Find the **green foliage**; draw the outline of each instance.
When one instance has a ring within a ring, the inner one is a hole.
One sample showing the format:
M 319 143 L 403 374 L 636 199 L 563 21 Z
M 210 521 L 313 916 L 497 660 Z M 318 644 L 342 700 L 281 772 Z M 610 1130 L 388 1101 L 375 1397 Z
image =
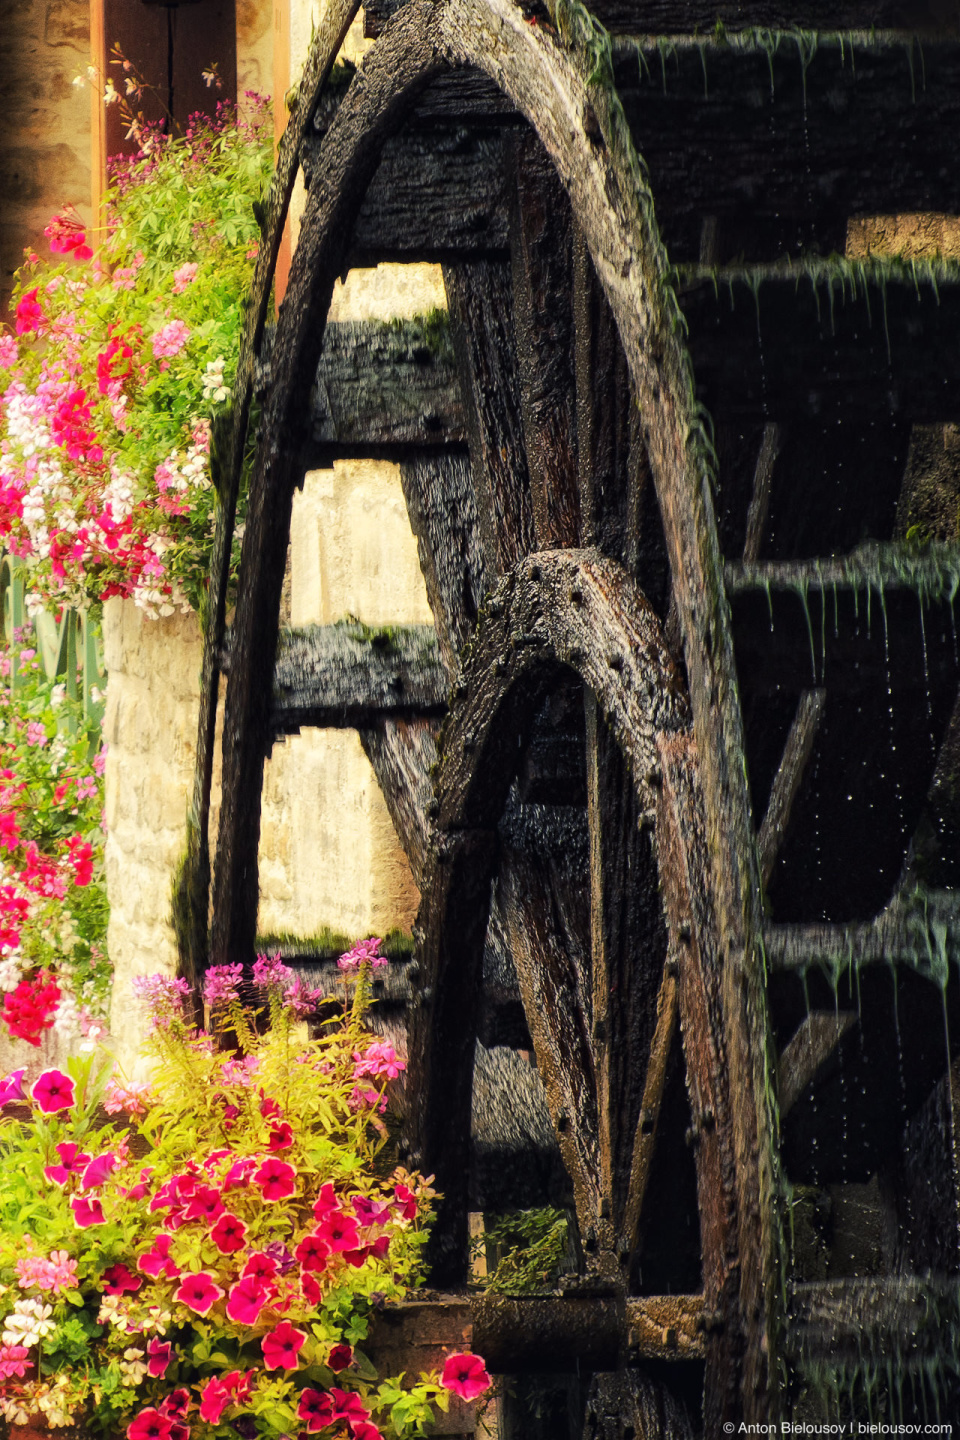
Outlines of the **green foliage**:
M 510 1294 L 533 1294 L 553 1289 L 562 1268 L 568 1241 L 568 1222 L 562 1211 L 549 1207 L 513 1212 L 494 1223 L 487 1224 L 483 1235 L 474 1242 L 475 1251 L 488 1254 L 493 1247 L 498 1258 L 494 1270 L 479 1280 L 481 1287 L 495 1293 Z

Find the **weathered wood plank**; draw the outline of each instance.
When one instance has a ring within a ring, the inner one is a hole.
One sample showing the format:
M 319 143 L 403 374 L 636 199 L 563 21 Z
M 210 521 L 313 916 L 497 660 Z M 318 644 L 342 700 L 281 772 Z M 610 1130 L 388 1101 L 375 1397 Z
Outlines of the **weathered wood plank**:
M 728 1045 L 724 1012 L 722 939 L 717 917 L 701 878 L 706 872 L 706 835 L 693 742 L 687 737 L 674 736 L 661 740 L 662 777 L 657 816 L 657 842 L 665 909 L 670 930 L 670 955 L 676 964 L 688 1087 L 693 1115 L 690 1139 L 695 1148 L 701 1227 L 704 1303 L 715 1320 L 706 1343 L 707 1370 L 704 1391 L 704 1425 L 710 1434 L 739 1412 L 742 1377 L 742 1339 L 747 1319 L 740 1314 L 739 1273 L 744 1260 L 744 1219 L 737 1191 Z M 760 1197 L 752 1198 L 755 1211 Z
M 870 1359 L 883 1363 L 884 1370 L 892 1357 L 895 1373 L 903 1373 L 903 1367 L 941 1356 L 946 1331 L 955 1329 L 960 1317 L 960 1284 L 955 1279 L 896 1277 L 877 1279 L 853 1279 L 793 1285 L 791 1292 L 787 1340 L 788 1352 L 795 1363 L 827 1362 L 839 1369 L 857 1370 Z
M 771 971 L 799 971 L 821 965 L 828 973 L 873 964 L 906 964 L 940 983 L 945 983 L 949 965 L 960 965 L 960 905 L 954 892 L 921 891 L 895 899 L 875 920 L 863 924 L 843 925 L 814 924 L 766 926 L 764 933 L 764 949 Z
M 457 656 L 472 634 L 488 582 L 468 456 L 460 452 L 435 456 L 418 456 L 400 465 L 401 482 L 412 529 L 417 539 L 420 562 L 435 623 L 441 656 L 450 677 L 456 674 Z
M 292 733 L 304 726 L 357 728 L 379 717 L 407 718 L 442 713 L 445 708 L 447 684 L 432 626 L 399 626 L 377 630 L 347 622 L 329 626 L 318 625 L 280 631 L 274 678 L 272 725 L 274 734 Z
M 484 260 L 443 267 L 471 457 L 480 531 L 484 546 L 486 567 L 491 576 L 509 569 L 535 548 L 533 518 L 519 392 L 513 318 L 511 273 L 508 265 Z
M 357 215 L 347 257 L 351 266 L 372 265 L 383 261 L 446 260 L 459 256 L 505 254 L 509 247 L 509 224 L 502 136 L 496 130 L 469 128 L 463 123 L 446 128 L 432 127 L 427 133 L 412 127 L 387 141 L 381 161 Z M 314 132 L 305 142 L 301 153 L 308 188 L 318 160 L 323 134 Z M 460 97 L 459 119 L 469 113 L 469 105 Z
M 578 545 L 580 541 L 580 506 L 577 479 L 577 413 L 574 372 L 573 279 L 573 240 L 569 201 L 563 186 L 535 136 L 529 132 L 514 138 L 508 149 L 514 191 L 511 212 L 511 242 L 514 294 L 514 315 L 527 463 L 529 469 L 537 549 Z
M 352 452 L 390 456 L 440 445 L 465 443 L 466 430 L 449 329 L 444 315 L 399 324 L 375 321 L 334 323 L 327 326 L 321 359 L 310 400 L 310 428 L 304 464 L 319 466 L 327 456 Z
M 757 842 L 760 859 L 760 873 L 764 886 L 768 883 L 785 833 L 789 825 L 791 811 L 815 742 L 826 701 L 826 691 L 820 690 L 803 691 L 785 744 L 780 766 L 775 777 L 766 811 L 758 833 Z
M 429 807 L 433 797 L 430 770 L 437 757 L 436 742 L 440 723 L 428 719 L 396 720 L 382 718 L 362 726 L 359 732 L 362 746 L 373 768 L 398 838 L 410 864 L 415 882 L 422 889 L 427 862 L 430 837 Z
M 843 0 L 806 0 L 792 5 L 780 0 L 651 0 L 595 0 L 591 8 L 604 27 L 614 33 L 644 33 L 648 35 L 711 34 L 719 20 L 731 33 L 740 28 L 768 27 L 789 32 L 796 28 L 808 31 L 879 27 L 902 28 L 923 33 L 957 33 L 954 14 L 935 0 Z M 373 0 L 364 7 L 365 35 L 378 36 L 389 15 L 397 9 L 397 0 Z

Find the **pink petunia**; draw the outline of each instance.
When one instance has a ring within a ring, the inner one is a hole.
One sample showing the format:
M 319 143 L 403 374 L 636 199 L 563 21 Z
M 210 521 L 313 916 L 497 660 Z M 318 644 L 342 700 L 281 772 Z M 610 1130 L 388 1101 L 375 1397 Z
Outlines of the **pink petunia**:
M 351 1426 L 351 1434 L 352 1440 L 385 1440 L 382 1433 L 371 1421 L 362 1421 Z
M 169 1393 L 160 1404 L 160 1409 L 165 1416 L 172 1419 L 182 1419 L 187 1415 L 191 1401 L 190 1393 L 186 1388 L 180 1387 Z
M 271 1156 L 258 1168 L 253 1177 L 254 1183 L 259 1187 L 265 1202 L 274 1203 L 292 1196 L 295 1191 L 296 1171 L 293 1166 Z
M 79 1146 L 72 1142 L 62 1142 L 55 1147 L 62 1163 L 58 1165 L 51 1165 L 44 1167 L 44 1175 L 54 1183 L 64 1186 L 71 1175 L 82 1175 L 92 1158 L 89 1153 L 80 1151 Z
M 303 1271 L 320 1271 L 326 1268 L 327 1261 L 331 1253 L 332 1247 L 324 1237 L 316 1233 L 310 1233 L 298 1245 L 294 1253 Z
M 202 1187 L 197 1187 L 187 1207 L 185 1214 L 185 1220 L 203 1219 L 209 1221 L 214 1221 L 224 1213 L 224 1207 L 218 1191 L 212 1187 Z
M 210 1238 L 222 1254 L 231 1254 L 243 1249 L 245 1243 L 246 1227 L 244 1223 L 240 1218 L 228 1211 L 223 1211 L 210 1233 Z
M 277 1261 L 263 1251 L 255 1251 L 250 1255 L 245 1264 L 242 1273 L 243 1277 L 251 1277 L 262 1285 L 271 1280 L 277 1275 L 279 1269 Z
M 102 1276 L 104 1282 L 104 1294 L 122 1294 L 126 1292 L 136 1293 L 142 1286 L 142 1280 L 134 1275 L 125 1264 L 119 1262 L 105 1269 Z
M 343 1342 L 332 1347 L 327 1358 L 327 1366 L 333 1371 L 338 1373 L 353 1364 L 353 1348 Z
M 335 1407 L 335 1418 L 347 1420 L 352 1426 L 369 1420 L 370 1413 L 357 1394 L 345 1391 L 331 1386 L 330 1395 Z
M 300 1283 L 303 1299 L 310 1305 L 318 1307 L 322 1303 L 323 1292 L 313 1273 L 301 1271 Z
M 334 1253 L 355 1249 L 358 1245 L 360 1237 L 357 1221 L 339 1209 L 327 1216 L 320 1228 L 318 1234 Z
M 16 307 L 16 329 L 18 336 L 35 330 L 40 331 L 45 318 L 44 313 L 37 299 L 38 286 L 23 294 Z
M 402 1184 L 397 1184 L 394 1191 L 395 1204 L 402 1218 L 410 1220 L 415 1219 L 417 1212 L 417 1200 L 408 1187 Z
M 231 1287 L 226 1308 L 226 1312 L 229 1318 L 241 1324 L 251 1325 L 255 1323 L 269 1296 L 267 1290 L 251 1276 L 242 1278 Z
M 117 1166 L 118 1158 L 116 1154 L 111 1151 L 94 1158 L 85 1168 L 81 1182 L 80 1189 L 84 1191 L 102 1185 L 112 1171 Z
M 334 1406 L 329 1394 L 305 1387 L 301 1392 L 297 1412 L 298 1418 L 303 1422 L 308 1433 L 316 1433 L 332 1424 L 335 1418 Z
M 321 1188 L 320 1193 L 313 1207 L 314 1217 L 319 1221 L 324 1221 L 330 1214 L 339 1209 L 339 1202 L 332 1183 L 327 1181 Z
M 448 1357 L 445 1363 L 440 1382 L 442 1387 L 468 1401 L 473 1400 L 490 1387 L 491 1381 L 480 1356 L 459 1352 Z
M 71 1108 L 74 1103 L 74 1082 L 60 1070 L 53 1069 L 42 1072 L 33 1085 L 31 1095 L 33 1103 L 44 1113 L 52 1113 Z
M 182 1273 L 169 1254 L 172 1238 L 168 1233 L 160 1232 L 155 1238 L 152 1248 L 140 1254 L 137 1259 L 138 1268 L 155 1279 L 164 1276 L 174 1278 Z
M 25 1097 L 23 1082 L 25 1067 L 11 1072 L 0 1081 L 0 1106 L 16 1101 L 22 1101 Z
M 289 1122 L 284 1121 L 272 1126 L 267 1147 L 269 1151 L 274 1152 L 288 1148 L 293 1144 L 293 1131 Z
M 172 1358 L 172 1346 L 170 1342 L 163 1342 L 154 1335 L 149 1342 L 147 1354 L 147 1369 L 150 1376 L 156 1378 L 161 1378 L 165 1375 Z
M 224 1410 L 233 1402 L 233 1397 L 220 1378 L 214 1375 L 206 1384 L 201 1391 L 201 1400 L 199 1410 L 200 1418 L 207 1423 L 213 1425 L 218 1425 Z
M 206 1315 L 212 1307 L 225 1293 L 205 1271 L 186 1275 L 181 1278 L 180 1286 L 174 1298 L 198 1314 Z
M 172 1422 L 167 1418 L 156 1408 L 150 1407 L 142 1411 L 128 1425 L 126 1433 L 129 1440 L 170 1440 L 172 1426 Z
M 307 1339 L 307 1333 L 296 1328 L 287 1321 L 283 1321 L 264 1336 L 261 1342 L 265 1369 L 270 1370 L 278 1369 L 295 1370 L 299 1367 L 299 1353 Z
M 105 1223 L 105 1218 L 100 1199 L 89 1200 L 80 1196 L 76 1196 L 71 1199 L 70 1204 L 74 1214 L 74 1221 L 77 1228 L 88 1228 L 92 1226 Z

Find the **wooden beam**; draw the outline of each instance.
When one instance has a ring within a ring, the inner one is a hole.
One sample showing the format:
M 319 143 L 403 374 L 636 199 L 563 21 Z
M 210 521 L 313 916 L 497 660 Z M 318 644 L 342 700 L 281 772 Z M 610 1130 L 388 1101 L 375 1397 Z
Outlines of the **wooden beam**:
M 678 994 L 676 977 L 671 968 L 665 969 L 657 999 L 656 1026 L 651 1044 L 632 1152 L 629 1183 L 622 1224 L 623 1237 L 631 1250 L 636 1247 L 642 1210 L 655 1150 L 659 1117 L 667 1078 L 667 1064 L 678 1017 Z
M 477 260 L 443 268 L 468 435 L 480 531 L 484 546 L 486 568 L 491 576 L 507 571 L 535 548 L 533 517 L 519 392 L 512 305 L 512 281 L 509 265 Z
M 863 924 L 841 925 L 818 924 L 766 926 L 764 933 L 764 949 L 770 971 L 801 971 L 821 966 L 828 972 L 874 964 L 907 965 L 943 984 L 952 965 L 960 965 L 960 906 L 953 891 L 919 891 L 896 898 L 875 920 Z
M 508 149 L 513 185 L 511 216 L 511 243 L 514 295 L 514 316 L 526 452 L 538 549 L 576 546 L 580 541 L 580 502 L 577 472 L 577 410 L 574 373 L 573 278 L 573 230 L 568 196 L 535 135 L 528 132 L 513 137 Z
M 863 1374 L 863 1367 L 871 1360 L 885 1368 L 892 1363 L 895 1376 L 903 1376 L 907 1367 L 921 1369 L 927 1361 L 942 1358 L 945 1335 L 956 1326 L 960 1312 L 960 1281 L 938 1277 L 920 1278 L 907 1276 L 841 1280 L 793 1285 L 791 1290 L 786 1349 L 795 1363 L 827 1363 L 839 1370 Z
M 784 836 L 789 825 L 791 812 L 816 740 L 826 703 L 826 692 L 822 689 L 803 691 L 787 737 L 780 765 L 773 782 L 767 807 L 757 838 L 762 884 L 768 885 Z
M 296 733 L 301 727 L 358 728 L 381 717 L 408 718 L 441 714 L 445 708 L 447 681 L 439 656 L 435 632 L 431 626 L 397 626 L 378 630 L 348 622 L 327 626 L 318 625 L 280 631 L 273 685 L 272 729 L 274 734 Z M 222 669 L 229 674 L 229 642 Z
M 440 726 L 439 722 L 421 718 L 408 720 L 381 717 L 363 725 L 359 732 L 362 746 L 371 763 L 400 843 L 410 864 L 415 883 L 422 889 L 428 858 L 431 832 L 428 813 L 434 795 L 430 772 L 437 759 L 436 744 Z
M 464 452 L 420 455 L 400 464 L 400 478 L 411 526 L 417 539 L 420 563 L 434 620 L 441 657 L 451 680 L 456 672 L 460 652 L 472 636 L 488 582 L 469 459 Z
M 785 1119 L 797 1100 L 835 1049 L 851 1026 L 856 1023 L 856 1016 L 850 1012 L 828 1011 L 812 1011 L 806 1017 L 781 1053 L 777 1067 L 778 1083 L 778 1103 L 781 1120 Z
M 648 35 L 680 35 L 694 33 L 709 36 L 719 20 L 730 34 L 760 26 L 790 32 L 795 29 L 812 31 L 880 27 L 900 27 L 923 33 L 956 33 L 956 23 L 935 0 L 807 0 L 794 4 L 785 4 L 783 0 L 673 0 L 596 0 L 594 12 L 604 27 L 614 33 L 644 33 Z M 364 9 L 366 36 L 376 36 L 397 7 L 397 0 L 370 0 Z
M 764 427 L 763 436 L 755 468 L 752 491 L 748 509 L 743 554 L 743 561 L 747 563 L 758 561 L 762 543 L 766 532 L 773 470 L 781 443 L 781 426 L 768 422 Z

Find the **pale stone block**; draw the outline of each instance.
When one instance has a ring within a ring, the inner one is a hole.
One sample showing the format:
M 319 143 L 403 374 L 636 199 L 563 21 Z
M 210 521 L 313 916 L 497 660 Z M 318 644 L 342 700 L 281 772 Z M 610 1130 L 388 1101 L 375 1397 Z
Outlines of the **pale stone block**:
M 379 461 L 349 460 L 335 463 L 334 469 L 308 472 L 302 491 L 295 497 L 291 529 L 292 567 L 291 610 L 292 624 L 331 623 L 349 614 L 371 625 L 433 622 L 403 495 L 398 466 Z
M 441 266 L 427 263 L 408 264 L 386 262 L 377 266 L 350 270 L 344 280 L 335 282 L 328 319 L 332 321 L 355 321 L 377 319 L 408 319 L 448 307 Z

